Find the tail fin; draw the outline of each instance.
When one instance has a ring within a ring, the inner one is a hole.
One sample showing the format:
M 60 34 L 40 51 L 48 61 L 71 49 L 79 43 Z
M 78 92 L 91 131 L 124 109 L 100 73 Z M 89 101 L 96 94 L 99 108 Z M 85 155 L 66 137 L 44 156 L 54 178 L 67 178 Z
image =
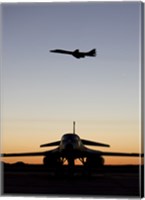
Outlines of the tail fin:
M 75 134 L 75 121 L 73 121 L 73 134 Z
M 89 54 L 88 52 L 89 56 L 96 56 L 96 49 L 91 49 L 93 50 L 89 51 Z

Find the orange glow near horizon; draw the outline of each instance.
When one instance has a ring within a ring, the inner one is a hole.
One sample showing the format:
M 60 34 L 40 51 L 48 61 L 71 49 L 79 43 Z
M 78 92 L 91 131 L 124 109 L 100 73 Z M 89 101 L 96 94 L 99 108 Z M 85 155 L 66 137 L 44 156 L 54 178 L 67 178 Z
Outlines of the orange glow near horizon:
M 121 157 L 102 157 L 105 159 L 105 163 L 103 164 L 108 165 L 138 165 L 143 164 L 143 158 L 137 158 Z M 20 158 L 16 157 L 14 157 L 9 158 L 2 158 L 1 160 L 6 163 L 10 163 L 23 162 L 27 164 L 43 164 L 43 157 L 18 157 Z M 75 159 L 75 164 L 78 165 L 76 164 L 81 164 L 81 162 L 77 159 L 76 161 Z

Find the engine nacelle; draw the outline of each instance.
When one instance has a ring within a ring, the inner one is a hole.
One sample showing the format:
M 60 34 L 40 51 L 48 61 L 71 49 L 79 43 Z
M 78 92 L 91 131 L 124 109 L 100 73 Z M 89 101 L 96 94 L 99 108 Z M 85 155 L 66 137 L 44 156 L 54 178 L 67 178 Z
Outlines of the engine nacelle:
M 46 157 L 48 156 L 44 157 L 43 162 L 43 164 L 47 167 L 51 168 L 52 166 L 53 168 L 56 167 L 54 168 L 62 166 L 63 163 L 62 162 L 60 158 L 54 156 L 52 157 Z
M 99 168 L 103 166 L 104 164 L 104 158 L 100 156 L 96 157 L 87 157 L 86 159 L 85 166 L 92 168 Z

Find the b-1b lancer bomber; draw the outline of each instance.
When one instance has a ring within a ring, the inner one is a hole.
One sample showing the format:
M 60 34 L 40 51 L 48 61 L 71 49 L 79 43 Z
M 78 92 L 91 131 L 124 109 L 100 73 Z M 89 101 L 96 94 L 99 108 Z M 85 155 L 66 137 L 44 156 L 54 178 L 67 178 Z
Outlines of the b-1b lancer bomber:
M 61 140 L 55 141 L 53 142 L 40 145 L 40 147 L 48 147 L 57 146 L 54 149 L 45 151 L 38 152 L 34 152 L 14 153 L 7 153 L 1 154 L 1 157 L 5 157 L 30 156 L 44 156 L 43 161 L 44 165 L 49 168 L 50 167 L 58 167 L 58 168 L 64 165 L 65 161 L 67 161 L 69 169 L 73 169 L 75 165 L 75 159 L 79 159 L 83 165 L 84 166 L 89 168 L 94 167 L 92 168 L 102 167 L 104 163 L 104 159 L 103 156 L 116 156 L 139 157 L 143 157 L 144 154 L 134 153 L 114 152 L 102 151 L 98 150 L 94 150 L 87 147 L 85 146 L 92 146 L 109 147 L 109 145 L 103 143 L 82 139 L 75 133 L 75 122 L 73 122 L 73 133 L 67 133 L 62 136 Z
M 69 51 L 60 49 L 56 49 L 54 50 L 50 50 L 50 52 L 54 53 L 58 53 L 71 55 L 78 59 L 83 58 L 86 56 L 95 57 L 96 55 L 96 49 L 93 49 L 87 52 L 80 52 L 79 49 L 73 50 L 75 51 Z

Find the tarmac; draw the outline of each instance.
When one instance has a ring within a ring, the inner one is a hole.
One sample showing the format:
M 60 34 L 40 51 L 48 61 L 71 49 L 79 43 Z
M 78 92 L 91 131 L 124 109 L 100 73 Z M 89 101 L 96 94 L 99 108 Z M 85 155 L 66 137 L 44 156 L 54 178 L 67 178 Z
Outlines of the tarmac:
M 135 197 L 143 197 L 143 192 L 141 186 L 143 179 L 141 178 L 140 169 L 138 166 L 127 166 L 121 167 L 113 166 L 115 167 L 109 166 L 99 170 L 94 170 L 89 174 L 81 173 L 82 168 L 80 167 L 76 169 L 72 176 L 68 176 L 67 171 L 66 173 L 65 169 L 63 174 L 55 175 L 54 170 L 49 170 L 49 171 L 37 169 L 33 167 L 25 169 L 7 168 L 4 169 L 2 175 L 3 175 L 2 182 L 2 195 L 7 196 L 36 196 L 69 197 L 95 197 L 108 198 L 108 197 L 112 198 L 130 197 L 128 198 Z

